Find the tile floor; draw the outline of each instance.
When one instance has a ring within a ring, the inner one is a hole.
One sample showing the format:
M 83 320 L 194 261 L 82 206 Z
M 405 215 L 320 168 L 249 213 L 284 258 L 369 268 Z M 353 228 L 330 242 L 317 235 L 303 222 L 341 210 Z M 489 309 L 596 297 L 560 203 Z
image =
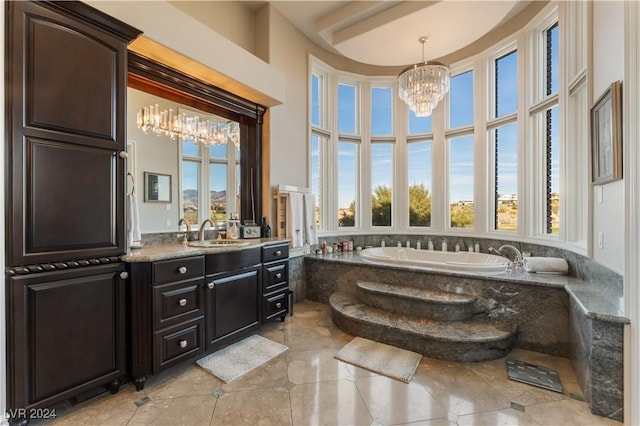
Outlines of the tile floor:
M 70 403 L 57 408 L 57 418 L 47 424 L 120 425 L 306 425 L 318 424 L 361 425 L 369 424 L 384 425 L 408 424 L 425 425 L 621 425 L 616 422 L 590 414 L 587 404 L 580 400 L 582 394 L 568 360 L 523 350 L 514 350 L 510 356 L 558 369 L 565 393 L 561 394 L 508 380 L 506 373 L 506 359 L 477 363 L 456 363 L 423 358 L 411 383 L 407 384 L 337 361 L 333 357 L 338 350 L 353 338 L 332 325 L 328 305 L 305 301 L 294 305 L 294 316 L 264 325 L 259 334 L 289 346 L 289 351 L 233 382 L 225 384 L 193 363 L 178 366 L 148 379 L 144 391 L 136 392 L 133 384 L 126 384 L 117 395 L 103 394 L 74 405 Z

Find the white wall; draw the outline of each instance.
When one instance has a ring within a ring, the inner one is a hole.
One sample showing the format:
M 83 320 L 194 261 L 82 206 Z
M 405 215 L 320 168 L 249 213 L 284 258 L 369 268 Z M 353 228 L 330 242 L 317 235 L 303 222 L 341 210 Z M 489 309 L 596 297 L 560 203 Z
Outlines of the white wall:
M 136 121 L 137 110 L 142 107 L 158 103 L 158 97 L 130 88 L 127 91 L 127 142 L 134 142 L 135 152 L 129 152 L 129 163 L 132 163 L 135 176 L 135 190 L 139 208 L 140 226 L 141 233 L 157 232 L 178 231 L 177 223 L 181 215 L 179 207 L 180 195 L 180 187 L 179 164 L 178 158 L 179 152 L 178 142 L 167 136 L 159 137 L 152 133 L 146 134 L 137 128 Z M 144 202 L 144 172 L 150 172 L 171 175 L 171 203 Z M 176 103 L 162 98 L 160 107 L 166 109 L 172 108 L 175 112 L 181 106 Z
M 593 47 L 593 80 L 593 98 L 591 104 L 596 101 L 612 82 L 616 80 L 623 80 L 624 72 L 624 1 L 597 1 L 592 3 L 593 11 L 592 39 Z M 606 185 L 593 187 L 593 248 L 594 260 L 621 274 L 624 270 L 625 219 L 624 214 L 624 179 Z M 599 236 L 601 232 L 603 236 L 603 247 L 599 247 Z

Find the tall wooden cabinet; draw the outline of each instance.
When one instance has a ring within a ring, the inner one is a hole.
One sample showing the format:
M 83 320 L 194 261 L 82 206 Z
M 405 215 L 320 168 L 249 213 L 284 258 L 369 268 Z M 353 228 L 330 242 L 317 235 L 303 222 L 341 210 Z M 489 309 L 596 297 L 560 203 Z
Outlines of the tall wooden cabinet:
M 6 30 L 5 59 L 7 71 L 6 110 L 6 222 L 8 341 L 8 406 L 12 409 L 48 406 L 95 386 L 110 383 L 117 389 L 117 379 L 126 374 L 125 319 L 125 270 L 118 257 L 125 252 L 124 215 L 126 77 L 127 73 L 127 44 L 141 32 L 80 2 L 5 2 Z

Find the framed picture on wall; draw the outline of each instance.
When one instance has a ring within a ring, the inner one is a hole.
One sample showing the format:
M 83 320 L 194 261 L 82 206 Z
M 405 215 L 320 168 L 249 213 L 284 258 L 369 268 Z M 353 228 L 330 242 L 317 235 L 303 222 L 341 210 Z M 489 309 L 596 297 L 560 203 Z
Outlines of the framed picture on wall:
M 168 175 L 150 172 L 144 172 L 145 191 L 144 198 L 144 202 L 152 202 L 171 203 L 171 176 Z
M 609 86 L 596 102 L 591 110 L 591 148 L 592 170 L 592 183 L 596 185 L 602 185 L 622 178 L 622 113 L 621 84 L 619 80 Z

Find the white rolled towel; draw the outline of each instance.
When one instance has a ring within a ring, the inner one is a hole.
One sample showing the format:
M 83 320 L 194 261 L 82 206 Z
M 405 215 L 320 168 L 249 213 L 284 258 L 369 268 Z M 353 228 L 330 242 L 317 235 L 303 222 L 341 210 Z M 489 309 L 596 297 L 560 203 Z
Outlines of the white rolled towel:
M 565 259 L 561 258 L 547 257 L 525 257 L 523 260 L 523 266 L 525 271 L 535 273 L 547 273 L 568 274 L 568 264 Z

